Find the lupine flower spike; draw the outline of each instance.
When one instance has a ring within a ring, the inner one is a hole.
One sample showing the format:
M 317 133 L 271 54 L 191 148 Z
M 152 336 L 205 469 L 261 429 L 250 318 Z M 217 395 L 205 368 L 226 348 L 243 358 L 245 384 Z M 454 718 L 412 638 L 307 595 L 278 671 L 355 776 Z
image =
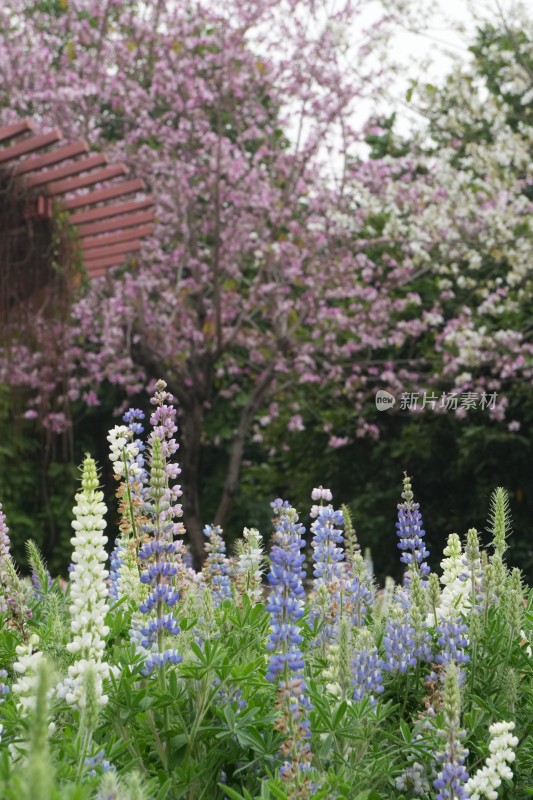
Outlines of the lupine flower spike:
M 396 525 L 399 541 L 397 546 L 402 552 L 400 560 L 408 567 L 406 578 L 408 582 L 411 571 L 418 571 L 422 578 L 426 577 L 430 570 L 425 560 L 429 554 L 424 541 L 425 532 L 423 528 L 423 523 L 418 503 L 414 503 L 411 483 L 411 479 L 406 475 L 404 479 L 402 497 L 404 502 L 398 505 L 398 521 Z
M 445 740 L 444 750 L 438 757 L 438 762 L 442 767 L 433 783 L 434 787 L 438 790 L 435 800 L 465 800 L 469 797 L 465 785 L 469 777 L 464 765 L 468 751 L 462 747 L 461 740 L 464 736 L 464 732 L 460 728 L 460 695 L 458 670 L 454 662 L 447 666 L 444 684 L 444 713 L 446 728 L 440 733 Z
M 440 619 L 460 614 L 466 610 L 469 605 L 470 587 L 467 581 L 468 575 L 465 566 L 460 540 L 458 534 L 452 533 L 448 538 L 447 544 L 443 552 L 445 558 L 441 561 L 442 575 L 440 581 L 443 586 L 438 613 Z
M 230 573 L 230 563 L 226 553 L 226 546 L 222 536 L 222 529 L 218 526 L 214 526 L 206 525 L 203 532 L 208 541 L 205 547 L 207 555 L 203 570 L 204 577 L 207 584 L 211 587 L 212 591 L 214 606 L 218 607 L 223 600 L 231 598 Z
M 119 501 L 120 529 L 111 557 L 110 582 L 110 595 L 112 600 L 116 601 L 124 597 L 136 603 L 140 602 L 144 595 L 139 579 L 139 570 L 137 560 L 138 551 L 141 545 L 145 488 L 147 481 L 147 476 L 144 464 L 144 444 L 138 437 L 143 431 L 142 421 L 145 413 L 136 409 L 129 409 L 123 417 L 125 425 L 115 426 L 109 433 L 107 438 L 110 445 L 110 459 L 113 465 L 114 477 L 119 483 L 116 495 Z
M 270 558 L 271 568 L 268 579 L 272 588 L 267 608 L 271 615 L 272 624 L 267 649 L 271 654 L 266 678 L 279 684 L 277 709 L 280 713 L 276 726 L 286 737 L 281 752 L 285 762 L 280 771 L 282 779 L 293 786 L 298 793 L 295 797 L 307 797 L 310 790 L 310 782 L 307 774 L 311 759 L 311 753 L 308 741 L 310 733 L 307 711 L 310 706 L 303 675 L 304 661 L 299 646 L 303 640 L 297 623 L 303 614 L 305 595 L 302 580 L 305 574 L 302 568 L 305 557 L 301 552 L 306 542 L 302 538 L 305 528 L 299 523 L 296 511 L 279 499 L 272 504 L 274 512 L 278 516 Z
M 498 800 L 498 789 L 503 780 L 512 780 L 513 772 L 509 764 L 513 763 L 516 757 L 514 750 L 517 746 L 519 740 L 512 732 L 515 727 L 514 722 L 504 722 L 493 723 L 489 728 L 491 739 L 489 746 L 490 755 L 486 760 L 485 765 L 476 772 L 468 781 L 466 785 L 467 795 L 471 800 L 480 800 L 485 797 L 489 800 Z
M 9 531 L 4 513 L 0 502 L 0 613 L 9 613 L 7 625 L 18 629 L 27 636 L 27 620 L 32 617 L 32 612 L 27 603 L 28 599 L 26 590 L 23 583 L 19 577 L 10 552 L 10 544 Z
M 236 546 L 235 583 L 238 603 L 246 593 L 253 603 L 259 603 L 262 598 L 262 580 L 263 566 L 265 559 L 262 548 L 262 538 L 258 530 L 254 528 L 244 528 L 242 539 L 238 540 Z
M 162 668 L 166 663 L 180 663 L 181 657 L 174 648 L 167 646 L 167 640 L 181 632 L 172 610 L 180 598 L 175 586 L 175 581 L 183 550 L 183 542 L 174 540 L 175 534 L 183 532 L 183 526 L 173 520 L 182 515 L 182 507 L 177 502 L 182 493 L 180 485 L 170 485 L 182 470 L 171 459 L 178 447 L 173 435 L 177 430 L 172 396 L 165 391 L 166 385 L 164 381 L 158 381 L 155 394 L 151 401 L 156 408 L 151 417 L 152 432 L 149 438 L 150 487 L 147 491 L 148 498 L 144 509 L 147 520 L 144 526 L 144 533 L 148 536 L 138 555 L 144 567 L 140 581 L 150 588 L 150 593 L 138 607 L 145 620 L 135 617 L 132 638 L 136 638 L 146 656 L 144 674 L 148 674 L 156 667 Z
M 339 617 L 344 573 L 344 557 L 342 528 L 344 523 L 342 511 L 333 509 L 332 505 L 324 506 L 314 506 L 313 513 L 317 511 L 317 517 L 310 527 L 314 535 L 312 542 L 314 567 L 313 572 L 314 577 L 313 582 L 316 612 L 323 625 L 320 635 L 320 640 L 330 639 L 334 630 Z M 329 490 L 320 489 L 322 497 L 326 492 L 326 497 L 331 497 Z M 314 489 L 312 499 L 317 498 L 318 489 Z
M 109 666 L 103 659 L 106 638 L 109 632 L 104 620 L 108 609 L 107 601 L 108 591 L 106 580 L 109 574 L 105 567 L 107 556 L 105 549 L 107 538 L 103 533 L 106 526 L 104 515 L 106 511 L 102 492 L 98 490 L 98 477 L 94 460 L 88 454 L 84 460 L 82 469 L 81 492 L 76 493 L 75 518 L 72 524 L 76 534 L 71 539 L 74 550 L 72 557 L 73 567 L 71 574 L 71 603 L 70 608 L 72 640 L 67 646 L 67 651 L 76 656 L 75 662 L 69 667 L 68 676 L 58 690 L 59 695 L 65 697 L 68 703 L 78 705 L 83 693 L 83 675 L 93 663 L 97 674 L 97 692 L 100 705 L 107 703 L 107 697 L 103 692 L 102 682 L 109 677 Z

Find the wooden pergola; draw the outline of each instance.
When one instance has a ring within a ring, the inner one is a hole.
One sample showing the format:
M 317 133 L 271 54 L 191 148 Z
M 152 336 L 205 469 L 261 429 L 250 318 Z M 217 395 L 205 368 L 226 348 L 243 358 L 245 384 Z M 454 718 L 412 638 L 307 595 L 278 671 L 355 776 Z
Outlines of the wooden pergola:
M 125 164 L 108 164 L 105 153 L 91 152 L 86 141 L 66 142 L 59 128 L 43 133 L 37 131 L 32 121 L 24 119 L 0 128 L 0 200 L 3 209 L 0 232 L 0 259 L 16 267 L 45 259 L 43 251 L 50 250 L 57 213 L 65 217 L 74 236 L 74 246 L 78 263 L 80 256 L 89 277 L 96 278 L 105 274 L 111 267 L 120 266 L 140 249 L 142 238 L 151 233 L 154 216 L 153 200 L 146 192 L 144 180 L 128 177 Z M 6 279 L 0 287 L 5 303 Z M 28 295 L 36 286 L 28 286 L 23 294 Z M 11 298 L 13 303 L 25 299 L 19 296 Z M 4 271 L 0 262 L 0 280 Z M 38 270 L 32 269 L 32 273 L 38 275 Z

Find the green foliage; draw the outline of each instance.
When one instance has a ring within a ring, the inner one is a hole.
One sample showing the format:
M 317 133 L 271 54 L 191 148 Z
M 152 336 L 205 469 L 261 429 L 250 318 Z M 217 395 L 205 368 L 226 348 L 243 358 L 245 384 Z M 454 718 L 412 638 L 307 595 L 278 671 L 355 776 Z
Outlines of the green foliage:
M 108 609 L 105 659 L 113 666 L 106 690 L 108 703 L 98 708 L 95 670 L 90 663 L 83 677 L 83 703 L 80 709 L 68 704 L 61 693 L 47 690 L 63 681 L 74 658 L 65 647 L 71 639 L 70 593 L 56 579 L 44 592 L 28 593 L 32 614 L 20 627 L 13 627 L 9 611 L 0 612 L 0 662 L 8 668 L 11 690 L 1 707 L 0 758 L 0 797 L 12 800 L 33 796 L 43 800 L 95 800 L 112 796 L 120 800 L 255 800 L 309 797 L 294 792 L 280 774 L 284 730 L 279 724 L 276 687 L 265 678 L 272 618 L 266 607 L 233 585 L 233 600 L 207 604 L 198 576 L 183 587 L 176 611 L 181 630 L 174 645 L 183 658 L 179 665 L 166 665 L 165 677 L 143 674 L 143 657 L 131 640 L 132 615 L 138 611 L 127 596 Z M 461 612 L 469 627 L 469 663 L 465 664 L 460 696 L 456 685 L 444 688 L 441 664 L 421 662 L 406 672 L 383 672 L 384 691 L 375 702 L 367 695 L 354 702 L 352 662 L 359 649 L 375 643 L 384 658 L 384 627 L 388 613 L 369 610 L 362 629 L 355 627 L 350 616 L 339 617 L 339 634 L 315 646 L 325 620 L 315 617 L 312 592 L 299 627 L 310 707 L 313 797 L 331 800 L 410 798 L 398 790 L 409 765 L 418 764 L 427 783 L 426 800 L 434 798 L 430 785 L 438 768 L 437 753 L 443 749 L 440 731 L 455 722 L 467 731 L 468 767 L 472 775 L 488 756 L 488 725 L 500 720 L 513 721 L 518 738 L 512 783 L 505 783 L 500 799 L 517 800 L 532 790 L 533 716 L 533 590 L 524 589 L 520 571 L 507 569 L 499 540 L 508 530 L 508 512 L 503 491 L 495 491 L 492 516 L 497 545 L 493 556 L 480 553 L 484 579 L 474 586 L 476 606 L 466 605 Z M 439 578 L 432 572 L 430 598 L 422 582 L 413 578 L 412 600 L 424 613 L 417 618 L 429 633 L 434 654 L 439 653 L 439 631 L 425 613 Z M 34 544 L 28 544 L 29 560 L 43 584 L 48 570 Z M 475 529 L 466 536 L 467 560 L 480 562 Z M 497 593 L 487 576 L 499 557 L 504 573 Z M 27 689 L 15 686 L 21 675 L 36 697 L 22 702 Z M 37 667 L 22 663 L 31 642 Z M 347 551 L 348 566 L 359 558 L 354 541 Z

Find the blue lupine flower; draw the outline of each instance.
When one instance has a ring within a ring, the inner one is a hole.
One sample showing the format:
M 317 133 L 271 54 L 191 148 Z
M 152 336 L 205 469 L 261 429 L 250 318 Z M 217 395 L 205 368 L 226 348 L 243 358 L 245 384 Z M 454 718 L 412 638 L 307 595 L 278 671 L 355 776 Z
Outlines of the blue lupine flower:
M 299 523 L 296 511 L 279 499 L 273 507 L 279 517 L 275 526 L 274 541 L 270 556 L 271 567 L 268 579 L 272 588 L 267 608 L 271 615 L 271 630 L 266 649 L 271 653 L 266 678 L 272 682 L 279 681 L 278 701 L 276 707 L 281 713 L 276 728 L 287 735 L 287 741 L 282 747 L 281 754 L 289 757 L 280 770 L 280 776 L 283 780 L 290 781 L 308 770 L 311 756 L 308 740 L 310 733 L 306 712 L 310 705 L 303 676 L 304 662 L 299 646 L 303 640 L 297 623 L 304 613 L 305 594 L 302 581 L 305 576 L 303 565 L 305 557 L 301 550 L 306 544 L 302 536 L 306 529 Z
M 109 582 L 109 595 L 112 600 L 116 602 L 119 600 L 120 571 L 123 564 L 122 555 L 122 549 L 120 536 L 115 539 L 114 547 L 110 557 Z
M 427 592 L 423 585 L 419 574 L 415 572 L 412 576 L 409 586 L 409 599 L 410 605 L 409 612 L 410 620 L 414 630 L 413 637 L 413 654 L 417 660 L 431 663 L 433 660 L 432 643 L 432 637 L 429 632 L 427 621 L 428 599 Z
M 231 590 L 229 574 L 230 570 L 229 560 L 226 555 L 226 548 L 225 543 L 222 537 L 222 530 L 220 526 L 215 526 L 205 525 L 203 533 L 209 540 L 205 547 L 207 554 L 206 561 L 204 567 L 204 573 L 207 583 L 211 586 L 214 606 L 218 607 L 222 601 L 231 597 Z
M 177 429 L 174 423 L 175 410 L 171 404 L 173 398 L 165 390 L 166 384 L 162 381 L 157 381 L 155 397 L 150 401 L 157 407 L 150 419 L 153 428 L 149 441 L 150 482 L 143 511 L 148 521 L 143 525 L 143 534 L 152 536 L 145 541 L 139 552 L 139 558 L 144 567 L 140 579 L 141 583 L 151 587 L 149 594 L 139 604 L 139 612 L 149 616 L 147 622 L 136 616 L 132 623 L 132 636 L 140 647 L 147 651 L 143 674 L 149 674 L 154 668 L 181 662 L 181 658 L 175 650 L 165 648 L 165 641 L 168 637 L 177 635 L 180 631 L 178 623 L 171 611 L 164 613 L 164 608 L 172 609 L 180 598 L 173 583 L 177 570 L 177 565 L 181 552 L 181 543 L 174 540 L 174 533 L 182 529 L 173 519 L 181 514 L 181 506 L 174 503 L 182 494 L 179 486 L 170 487 L 169 481 L 178 475 L 181 469 L 175 464 L 169 463 L 170 456 L 178 450 L 173 435 Z
M 352 561 L 348 566 L 347 574 L 351 577 L 346 578 L 344 584 L 344 596 L 343 601 L 354 626 L 358 628 L 362 627 L 365 623 L 365 619 L 368 609 L 373 605 L 374 599 L 374 593 L 372 587 L 372 580 L 369 574 L 366 562 L 359 552 L 353 555 Z
M 96 755 L 89 757 L 89 756 L 85 758 L 85 767 L 89 769 L 88 776 L 96 776 L 97 772 L 96 767 L 98 767 L 104 772 L 116 772 L 116 767 L 111 764 L 109 760 L 105 758 L 105 752 L 102 748 Z
M 9 686 L 3 682 L 8 676 L 7 670 L 0 669 L 0 703 L 2 703 L 4 699 L 3 696 L 8 694 L 10 690 Z
M 410 621 L 409 608 L 405 608 L 401 595 L 396 593 L 388 617 L 383 641 L 385 652 L 385 660 L 384 669 L 388 672 L 397 672 L 406 673 L 408 668 L 416 664 L 416 658 L 413 651 L 414 643 L 414 629 Z
M 438 638 L 438 644 L 442 651 L 436 657 L 437 663 L 444 665 L 448 664 L 453 661 L 458 664 L 467 663 L 470 659 L 468 654 L 463 652 L 468 645 L 468 639 L 466 635 L 468 629 L 466 624 L 458 618 L 449 617 L 441 621 L 437 628 Z M 460 673 L 460 681 L 462 677 L 462 673 Z
M 436 796 L 436 800 L 465 800 L 468 796 L 464 786 L 469 777 L 462 760 L 453 762 L 446 760 L 447 757 L 445 753 L 437 759 L 445 764 L 433 784 L 435 788 L 439 790 Z
M 39 577 L 36 572 L 32 570 L 31 576 L 31 580 L 34 590 L 34 598 L 38 599 L 43 597 L 43 590 L 40 581 Z M 48 588 L 52 587 L 53 581 L 47 570 L 48 582 Z
M 407 565 L 409 569 L 414 568 L 423 576 L 427 576 L 431 570 L 425 560 L 429 554 L 423 538 L 425 534 L 422 518 L 419 508 L 419 504 L 413 502 L 413 494 L 409 477 L 405 476 L 403 483 L 404 488 L 401 496 L 404 500 L 403 504 L 398 504 L 398 522 L 396 523 L 397 535 L 400 539 L 397 547 L 403 551 L 400 560 Z
M 324 644 L 333 638 L 340 611 L 341 603 L 341 592 L 345 570 L 342 527 L 344 523 L 343 511 L 333 509 L 332 505 L 324 506 L 315 506 L 313 513 L 317 518 L 310 524 L 313 535 L 312 543 L 314 567 L 313 572 L 314 576 L 313 583 L 314 593 L 313 602 L 309 621 L 311 625 L 314 619 L 318 618 L 322 624 L 320 632 L 314 644 Z M 320 490 L 327 493 L 326 497 L 331 495 L 328 490 Z
M 354 692 L 353 699 L 357 702 L 368 695 L 372 703 L 377 702 L 373 694 L 381 694 L 384 689 L 382 682 L 382 670 L 384 666 L 384 662 L 379 656 L 377 648 L 371 634 L 366 630 L 360 633 L 356 646 L 356 652 L 352 663 Z
M 343 574 L 343 565 L 344 557 L 342 527 L 344 523 L 343 511 L 333 509 L 330 505 L 322 508 L 320 514 L 312 525 L 314 535 L 312 541 L 314 566 L 313 573 L 315 577 L 314 584 L 316 590 L 320 583 L 330 588 L 339 582 Z
M 465 759 L 468 754 L 467 750 L 462 747 L 461 740 L 464 736 L 464 732 L 460 728 L 460 705 L 459 672 L 455 663 L 451 662 L 447 667 L 444 679 L 444 716 L 447 728 L 439 733 L 446 741 L 444 752 L 437 754 L 437 762 L 443 766 L 433 784 L 434 788 L 439 789 L 435 800 L 466 800 L 468 794 L 464 785 L 468 781 L 469 776 L 464 766 Z

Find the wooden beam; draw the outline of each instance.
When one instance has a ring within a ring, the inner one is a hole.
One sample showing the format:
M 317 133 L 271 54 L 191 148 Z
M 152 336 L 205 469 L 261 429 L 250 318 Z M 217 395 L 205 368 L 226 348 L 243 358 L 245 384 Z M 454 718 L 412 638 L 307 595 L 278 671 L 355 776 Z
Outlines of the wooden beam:
M 0 150 L 0 163 L 6 163 L 28 153 L 31 153 L 55 143 L 61 140 L 62 134 L 60 130 L 56 128 L 48 133 L 29 137 L 24 140 L 20 143 Z
M 141 179 L 133 179 L 109 188 L 92 192 L 73 198 L 62 203 L 62 207 L 67 210 L 76 209 L 119 197 L 145 189 L 145 182 Z
M 14 173 L 18 175 L 26 174 L 59 163 L 63 161 L 89 152 L 89 148 L 87 143 L 83 141 L 73 143 L 63 146 L 56 149 L 51 152 L 23 160 L 14 166 Z
M 70 223 L 76 225 L 109 218 L 147 208 L 153 206 L 153 199 L 149 196 L 141 200 L 103 206 L 97 208 L 89 211 L 79 212 L 70 216 Z
M 108 256 L 109 257 L 138 251 L 141 247 L 142 243 L 140 239 L 132 239 L 132 240 L 113 245 L 106 248 L 104 253 L 101 248 L 86 250 L 83 255 L 83 260 L 86 265 L 93 261 L 97 261 Z
M 89 262 L 84 261 L 85 266 L 88 273 L 90 276 L 96 270 L 103 267 L 109 268 L 110 267 L 125 264 L 127 260 L 125 255 L 116 254 L 118 255 L 111 255 L 97 259 L 92 260 Z
M 29 188 L 37 187 L 55 182 L 71 176 L 97 168 L 106 164 L 107 160 L 104 154 L 98 153 L 89 157 L 70 162 L 64 166 L 39 172 L 35 174 L 30 174 L 26 179 L 26 186 Z
M 86 238 L 82 240 L 82 250 L 87 251 L 96 250 L 100 251 L 114 244 L 142 238 L 149 235 L 152 231 L 152 225 L 147 225 L 143 226 L 139 226 L 135 228 L 117 233 L 100 236 Z
M 103 169 L 95 171 L 77 178 L 70 178 L 63 181 L 59 181 L 49 188 L 49 194 L 56 196 L 56 195 L 65 194 L 78 189 L 93 185 L 97 183 L 101 183 L 126 174 L 126 167 L 122 164 L 108 166 Z
M 155 216 L 155 212 L 153 208 L 149 210 L 135 214 L 113 217 L 104 221 L 80 225 L 77 229 L 77 234 L 80 239 L 95 235 L 142 225 L 152 222 Z
M 22 121 L 1 127 L 0 130 L 0 141 L 5 141 L 12 138 L 15 138 L 25 133 L 34 131 L 34 127 L 30 120 L 22 120 Z

